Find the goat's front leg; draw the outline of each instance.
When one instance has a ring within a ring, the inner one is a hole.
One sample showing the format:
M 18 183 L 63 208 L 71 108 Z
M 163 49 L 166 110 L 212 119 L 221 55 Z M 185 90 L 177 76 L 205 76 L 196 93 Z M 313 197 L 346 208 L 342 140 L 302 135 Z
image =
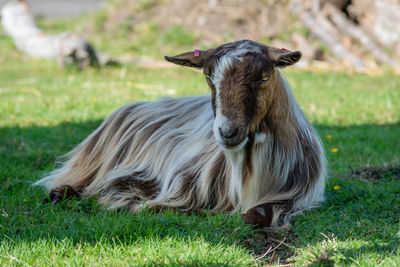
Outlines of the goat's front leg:
M 80 194 L 71 186 L 67 185 L 64 185 L 51 190 L 49 193 L 48 198 L 47 196 L 44 200 L 45 203 L 50 202 L 53 204 L 56 204 L 64 200 L 74 198 L 79 198 Z
M 287 212 L 290 208 L 290 203 L 282 202 L 276 203 L 267 203 L 258 205 L 252 208 L 245 213 L 240 215 L 246 224 L 251 224 L 261 228 L 266 227 L 274 227 L 278 222 Z

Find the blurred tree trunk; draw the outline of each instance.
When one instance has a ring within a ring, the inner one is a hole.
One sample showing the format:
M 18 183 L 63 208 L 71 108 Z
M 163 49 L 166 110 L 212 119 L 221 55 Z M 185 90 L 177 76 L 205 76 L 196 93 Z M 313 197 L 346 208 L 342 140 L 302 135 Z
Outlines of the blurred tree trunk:
M 318 39 L 327 46 L 334 55 L 355 68 L 361 69 L 370 64 L 365 64 L 368 57 L 371 64 L 374 60 L 377 64 L 399 65 L 395 57 L 389 56 L 387 52 L 392 55 L 400 56 L 400 0 L 315 0 L 311 1 L 291 0 L 291 10 L 300 20 L 307 29 Z
M 373 36 L 375 40 L 388 49 L 394 52 L 400 57 L 400 1 L 396 0 L 353 0 L 348 9 L 349 14 L 359 22 L 360 26 Z

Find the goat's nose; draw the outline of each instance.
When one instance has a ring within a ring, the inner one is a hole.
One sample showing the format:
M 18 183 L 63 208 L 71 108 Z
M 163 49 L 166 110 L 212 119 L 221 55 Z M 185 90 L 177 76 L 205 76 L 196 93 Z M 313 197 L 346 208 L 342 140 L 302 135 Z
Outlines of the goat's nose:
M 239 130 L 237 127 L 229 127 L 223 128 L 219 127 L 219 132 L 221 136 L 225 139 L 231 139 L 237 135 Z

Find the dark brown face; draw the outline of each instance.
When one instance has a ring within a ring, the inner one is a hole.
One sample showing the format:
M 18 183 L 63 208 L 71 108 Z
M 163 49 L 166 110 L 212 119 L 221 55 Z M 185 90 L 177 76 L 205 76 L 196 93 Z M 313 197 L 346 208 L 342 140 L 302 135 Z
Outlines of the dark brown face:
M 173 57 L 165 57 L 170 61 L 178 64 L 196 67 L 203 67 L 207 82 L 212 92 L 212 105 L 215 119 L 213 131 L 217 141 L 224 150 L 240 150 L 247 142 L 249 134 L 255 132 L 258 125 L 265 116 L 274 95 L 274 81 L 277 75 L 275 67 L 291 65 L 299 60 L 301 56 L 301 52 L 292 52 L 285 50 L 273 48 L 247 40 L 243 40 L 223 45 L 217 48 L 195 53 L 189 52 Z
M 274 71 L 272 63 L 262 51 L 261 49 L 252 47 L 248 48 L 239 46 L 236 50 L 232 50 L 219 56 L 215 56 L 205 65 L 204 70 L 209 85 L 212 91 L 212 97 L 213 109 L 215 117 L 214 126 L 214 134 L 219 144 L 226 149 L 241 149 L 247 141 L 247 137 L 252 130 L 254 130 L 266 112 L 266 104 L 271 94 L 268 84 L 270 78 Z

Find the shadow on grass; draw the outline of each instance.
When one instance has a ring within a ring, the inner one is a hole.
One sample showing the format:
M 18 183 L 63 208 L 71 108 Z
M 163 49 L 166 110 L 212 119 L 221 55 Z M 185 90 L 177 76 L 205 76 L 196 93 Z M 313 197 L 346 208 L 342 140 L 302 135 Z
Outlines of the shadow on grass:
M 242 223 L 239 216 L 227 216 L 222 214 L 205 216 L 180 214 L 169 211 L 159 214 L 150 214 L 146 212 L 134 214 L 118 211 L 105 211 L 97 205 L 95 200 L 70 201 L 56 206 L 41 203 L 45 195 L 42 189 L 31 187 L 31 184 L 53 168 L 56 157 L 64 154 L 81 141 L 101 123 L 101 121 L 87 121 L 76 123 L 69 122 L 47 127 L 36 126 L 0 128 L 0 205 L 3 219 L 0 223 L 0 241 L 7 240 L 32 242 L 45 239 L 52 240 L 60 240 L 69 239 L 76 245 L 83 243 L 121 244 L 119 245 L 140 243 L 150 239 L 164 240 L 171 237 L 182 240 L 197 240 L 216 245 L 221 244 L 228 246 L 236 245 L 259 253 L 266 250 L 269 242 L 258 242 L 253 231 Z M 330 254 L 342 256 L 341 262 L 349 262 L 351 258 L 364 253 L 384 255 L 394 253 L 400 249 L 400 240 L 397 234 L 400 215 L 400 181 L 388 177 L 379 182 L 369 183 L 355 179 L 344 179 L 350 167 L 356 169 L 367 165 L 380 166 L 385 164 L 398 165 L 400 124 L 388 124 L 386 125 L 364 125 L 343 127 L 316 125 L 325 146 L 330 164 L 332 178 L 328 184 L 327 193 L 327 201 L 319 208 L 306 212 L 295 220 L 293 228 L 282 235 L 287 235 L 287 247 L 282 246 L 276 255 L 266 259 L 283 261 L 296 250 L 310 246 L 318 246 L 327 239 L 319 233 L 333 234 L 337 241 L 344 242 L 355 240 L 356 244 L 345 247 L 338 247 Z M 318 264 L 325 261 L 315 256 L 309 260 Z M 272 236 L 268 233 L 263 235 L 267 239 Z M 333 190 L 334 185 L 339 186 L 340 190 Z M 337 148 L 339 152 L 332 152 L 332 148 Z

